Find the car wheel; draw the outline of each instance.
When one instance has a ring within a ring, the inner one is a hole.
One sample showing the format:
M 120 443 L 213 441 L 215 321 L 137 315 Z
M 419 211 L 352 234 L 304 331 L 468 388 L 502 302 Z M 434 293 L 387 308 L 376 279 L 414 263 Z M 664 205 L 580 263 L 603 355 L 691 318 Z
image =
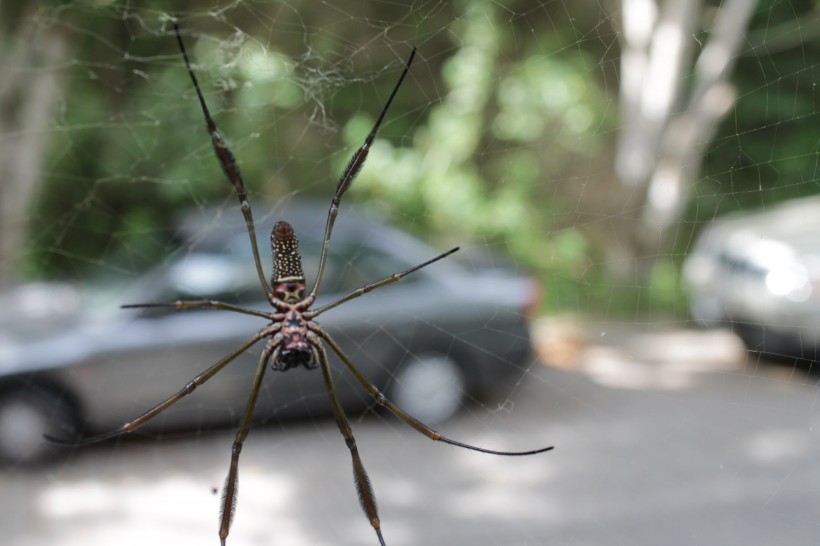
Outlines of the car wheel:
M 46 460 L 54 455 L 58 448 L 43 437 L 47 434 L 60 437 L 72 434 L 76 424 L 75 412 L 65 400 L 49 390 L 27 390 L 20 392 L 7 392 L 0 394 L 0 461 L 7 464 L 33 464 Z
M 791 338 L 781 333 L 768 330 L 763 325 L 755 325 L 736 323 L 733 326 L 734 331 L 741 339 L 749 350 L 772 356 L 792 356 L 808 358 L 812 358 L 816 345 L 808 340 L 802 343 L 799 337 Z
M 396 373 L 389 389 L 388 396 L 395 404 L 412 416 L 428 425 L 432 425 L 446 421 L 456 413 L 462 404 L 466 388 L 466 378 L 460 365 L 451 358 L 440 354 L 422 354 L 413 357 L 404 363 Z

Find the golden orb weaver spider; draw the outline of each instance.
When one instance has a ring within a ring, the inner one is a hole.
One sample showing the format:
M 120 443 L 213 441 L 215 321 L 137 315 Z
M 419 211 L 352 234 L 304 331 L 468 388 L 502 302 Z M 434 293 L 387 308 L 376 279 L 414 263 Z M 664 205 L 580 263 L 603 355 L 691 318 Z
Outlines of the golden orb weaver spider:
M 192 68 L 177 24 L 174 27 L 181 54 L 197 95 L 216 156 L 225 175 L 236 191 L 251 243 L 257 274 L 273 312 L 260 311 L 212 300 L 199 300 L 123 305 L 123 308 L 215 309 L 247 314 L 266 319 L 269 323 L 232 352 L 192 379 L 175 394 L 114 431 L 77 440 L 47 439 L 65 445 L 83 445 L 102 441 L 129 433 L 193 392 L 257 342 L 267 339 L 258 364 L 247 403 L 234 440 L 229 468 L 222 495 L 219 534 L 221 545 L 225 545 L 236 506 L 239 457 L 250 428 L 253 413 L 268 364 L 276 372 L 302 366 L 308 369 L 321 368 L 336 423 L 351 454 L 355 484 L 361 505 L 382 546 L 385 546 L 372 486 L 358 451 L 352 430 L 336 395 L 324 344 L 331 348 L 347 369 L 376 402 L 429 439 L 488 454 L 511 456 L 533 455 L 551 450 L 553 446 L 527 451 L 496 451 L 453 440 L 440 434 L 392 403 L 367 379 L 333 339 L 314 319 L 329 310 L 378 288 L 395 282 L 457 251 L 456 247 L 412 268 L 359 288 L 326 305 L 312 309 L 325 270 L 330 240 L 340 201 L 364 163 L 377 132 L 415 57 L 416 49 L 412 50 L 404 69 L 368 136 L 349 162 L 338 183 L 328 213 L 315 283 L 307 295 L 297 238 L 290 224 L 279 220 L 270 234 L 274 266 L 269 286 L 261 266 L 250 203 L 236 160 L 219 133 L 211 116 Z

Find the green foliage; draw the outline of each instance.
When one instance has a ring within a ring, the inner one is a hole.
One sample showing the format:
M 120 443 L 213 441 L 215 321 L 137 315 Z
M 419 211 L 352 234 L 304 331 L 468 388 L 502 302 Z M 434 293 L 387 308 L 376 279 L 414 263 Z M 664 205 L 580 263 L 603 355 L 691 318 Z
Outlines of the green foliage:
M 411 227 L 422 217 L 425 224 L 455 240 L 478 239 L 502 244 L 512 256 L 545 279 L 555 274 L 568 283 L 586 283 L 593 271 L 581 264 L 590 261 L 588 241 L 579 230 L 567 229 L 554 219 L 568 204 L 561 201 L 550 179 L 575 157 L 594 155 L 602 145 L 593 131 L 607 123 L 601 93 L 585 74 L 589 61 L 581 55 L 581 61 L 532 54 L 504 64 L 500 60 L 501 28 L 489 3 L 470 3 L 453 38 L 460 46 L 442 67 L 447 90 L 441 103 L 431 108 L 427 124 L 417 130 L 408 146 L 398 147 L 381 142 L 374 148 L 369 168 L 361 173 L 357 186 L 412 219 Z M 372 121 L 353 120 L 357 130 L 347 130 L 350 145 L 360 141 Z M 563 307 L 560 299 L 547 299 L 548 306 Z
M 599 152 L 602 128 L 607 126 L 604 94 L 588 76 L 596 65 L 594 55 L 573 49 L 563 54 L 550 54 L 561 47 L 561 36 L 517 43 L 517 26 L 504 23 L 496 2 L 463 2 L 433 18 L 419 17 L 414 23 L 417 35 L 425 36 L 417 64 L 349 197 L 388 209 L 392 219 L 419 233 L 464 244 L 477 240 L 503 249 L 544 279 L 553 273 L 582 284 L 589 282 L 591 245 L 561 214 L 569 206 L 551 181 L 556 174 Z M 233 198 L 213 156 L 189 79 L 181 64 L 165 12 L 153 12 L 145 22 L 167 32 L 140 36 L 106 18 L 106 11 L 91 9 L 81 16 L 100 20 L 98 33 L 80 39 L 76 57 L 88 71 L 72 76 L 51 158 L 52 177 L 38 207 L 38 216 L 55 219 L 38 225 L 30 269 L 37 275 L 83 275 L 103 269 L 136 274 L 164 256 L 174 235 L 174 218 L 179 211 L 215 200 L 229 202 Z M 372 125 L 379 106 L 393 82 L 396 55 L 374 47 L 367 54 L 391 70 L 363 78 L 343 57 L 345 50 L 322 29 L 326 13 L 303 12 L 299 39 L 310 38 L 316 57 L 283 40 L 237 34 L 217 39 L 217 33 L 190 25 L 185 26 L 186 43 L 212 113 L 239 160 L 249 192 L 270 197 L 288 194 L 329 194 L 332 182 Z M 333 120 L 347 120 L 337 132 Z M 254 23 L 246 20 L 240 28 L 251 30 Z M 100 52 L 100 42 L 116 46 Z M 281 29 L 288 29 L 287 19 L 280 19 Z M 448 25 L 440 16 L 453 17 Z
M 817 61 L 820 57 L 820 40 L 809 31 L 805 36 L 800 31 L 802 27 L 810 28 L 817 15 L 817 2 L 809 0 L 787 3 L 770 0 L 761 2 L 749 34 L 750 47 L 739 58 L 733 79 L 738 89 L 738 97 L 730 121 L 724 124 L 708 154 L 704 178 L 697 188 L 698 194 L 690 214 L 691 218 L 702 220 L 734 210 L 770 205 L 783 200 L 817 194 L 820 190 L 818 174 L 820 107 L 817 89 Z
M 676 270 L 700 224 L 723 212 L 817 192 L 818 165 L 816 67 L 820 44 L 809 36 L 789 42 L 773 32 L 815 10 L 814 2 L 763 2 L 736 70 L 738 102 L 711 148 L 689 212 L 668 258 L 657 262 L 649 286 L 614 284 L 604 266 L 606 251 L 618 234 L 607 233 L 606 218 L 588 216 L 585 203 L 612 195 L 611 150 L 617 130 L 617 25 L 593 1 L 542 3 L 535 9 L 524 0 L 416 2 L 410 7 L 342 0 L 329 9 L 327 4 L 260 2 L 201 6 L 193 2 L 174 2 L 202 88 L 215 119 L 238 159 L 252 198 L 314 195 L 328 198 L 334 181 L 369 130 L 412 44 L 419 46 L 419 57 L 374 146 L 367 164 L 347 198 L 384 209 L 391 220 L 442 246 L 478 244 L 504 250 L 544 282 L 547 308 L 631 313 L 683 309 Z M 64 69 L 64 97 L 51 139 L 46 184 L 32 217 L 33 235 L 27 277 L 80 276 L 103 272 L 135 276 L 164 257 L 175 236 L 175 218 L 183 210 L 216 201 L 232 207 L 236 201 L 213 156 L 192 86 L 178 55 L 166 3 L 136 12 L 117 3 L 78 2 L 54 7 L 42 21 L 67 35 L 74 63 Z

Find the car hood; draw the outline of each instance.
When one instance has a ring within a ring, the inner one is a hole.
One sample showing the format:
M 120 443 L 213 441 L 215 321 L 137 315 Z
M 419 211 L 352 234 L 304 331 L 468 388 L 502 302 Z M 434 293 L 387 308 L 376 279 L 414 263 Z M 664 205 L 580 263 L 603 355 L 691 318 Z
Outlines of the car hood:
M 29 339 L 47 335 L 48 330 L 53 327 L 62 329 L 76 320 L 81 310 L 80 293 L 74 285 L 64 282 L 42 282 L 17 286 L 0 293 L 0 339 Z
M 704 234 L 707 246 L 722 245 L 722 241 L 727 241 L 730 248 L 740 251 L 759 241 L 776 241 L 788 245 L 798 253 L 820 253 L 820 246 L 817 241 L 820 234 L 820 198 L 804 198 L 789 201 L 752 213 L 737 213 L 728 215 L 721 219 Z
M 116 305 L 95 307 L 93 312 L 85 311 L 82 291 L 75 285 L 67 282 L 47 282 L 22 285 L 0 293 L 0 374 L 5 374 L 57 366 L 64 362 L 75 361 L 84 357 L 113 329 L 120 328 L 123 317 L 116 317 Z

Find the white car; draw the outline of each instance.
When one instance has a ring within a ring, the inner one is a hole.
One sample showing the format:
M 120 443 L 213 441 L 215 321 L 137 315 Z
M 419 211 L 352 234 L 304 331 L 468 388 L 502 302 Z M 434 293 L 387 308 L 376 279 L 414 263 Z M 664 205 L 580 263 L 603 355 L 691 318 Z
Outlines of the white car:
M 690 295 L 692 317 L 707 326 L 728 325 L 742 338 L 749 348 L 763 352 L 809 359 L 814 359 L 820 336 L 820 197 L 811 197 L 780 203 L 757 211 L 733 213 L 718 219 L 703 230 L 694 248 L 684 265 L 683 278 Z

